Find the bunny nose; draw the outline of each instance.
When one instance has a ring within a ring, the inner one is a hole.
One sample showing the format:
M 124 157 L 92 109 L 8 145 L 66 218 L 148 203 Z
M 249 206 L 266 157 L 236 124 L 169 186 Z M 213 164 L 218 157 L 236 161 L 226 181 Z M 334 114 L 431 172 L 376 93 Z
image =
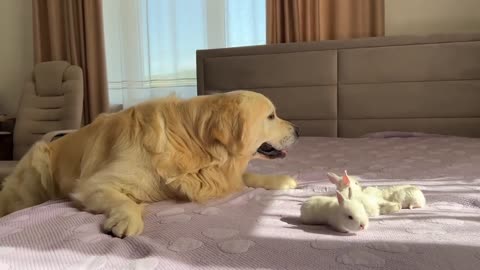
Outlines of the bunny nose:
M 360 227 L 363 231 L 365 228 L 364 224 L 360 224 Z

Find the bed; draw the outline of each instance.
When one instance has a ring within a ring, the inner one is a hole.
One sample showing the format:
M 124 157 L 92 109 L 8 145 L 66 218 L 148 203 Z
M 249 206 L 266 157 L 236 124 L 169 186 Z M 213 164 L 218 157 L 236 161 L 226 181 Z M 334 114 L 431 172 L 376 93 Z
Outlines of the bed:
M 197 55 L 197 76 L 200 95 L 242 88 L 262 92 L 277 104 L 279 114 L 300 126 L 304 135 L 283 160 L 251 162 L 250 171 L 262 173 L 289 174 L 298 178 L 299 187 L 293 190 L 273 191 L 250 189 L 204 205 L 189 203 L 162 202 L 147 206 L 145 217 L 145 232 L 140 236 L 117 239 L 101 232 L 102 216 L 78 211 L 65 201 L 53 201 L 17 212 L 0 219 L 0 269 L 376 269 L 477 269 L 480 262 L 480 144 L 480 44 L 480 34 L 443 36 L 379 38 L 344 41 L 275 45 L 199 51 Z M 418 185 L 426 194 L 427 206 L 421 209 L 406 210 L 372 219 L 368 230 L 355 235 L 336 233 L 323 226 L 303 226 L 298 220 L 300 204 L 310 196 L 334 193 L 334 186 L 327 181 L 326 172 L 341 173 L 344 169 L 361 178 L 363 184 L 379 186 L 407 183 Z

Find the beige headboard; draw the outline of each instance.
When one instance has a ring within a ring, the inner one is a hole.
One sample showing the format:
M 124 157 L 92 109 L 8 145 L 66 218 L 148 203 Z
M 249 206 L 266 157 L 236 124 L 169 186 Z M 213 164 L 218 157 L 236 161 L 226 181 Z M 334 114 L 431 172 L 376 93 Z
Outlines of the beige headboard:
M 480 34 L 471 34 L 420 36 L 410 36 L 358 39 L 347 41 L 328 41 L 203 50 L 197 51 L 197 78 L 199 95 L 238 89 L 247 89 L 263 93 L 276 104 L 279 115 L 299 125 L 303 135 L 314 136 L 358 137 L 370 132 L 389 131 L 410 131 L 476 137 L 480 137 Z

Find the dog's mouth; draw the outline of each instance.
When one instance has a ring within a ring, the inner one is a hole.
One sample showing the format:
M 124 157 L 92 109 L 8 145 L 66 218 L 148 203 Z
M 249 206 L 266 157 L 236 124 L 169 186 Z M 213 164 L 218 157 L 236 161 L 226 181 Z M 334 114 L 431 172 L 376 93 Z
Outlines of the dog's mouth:
M 284 150 L 279 150 L 275 148 L 270 144 L 265 142 L 257 149 L 257 152 L 262 155 L 269 159 L 284 158 L 286 157 L 286 151 Z

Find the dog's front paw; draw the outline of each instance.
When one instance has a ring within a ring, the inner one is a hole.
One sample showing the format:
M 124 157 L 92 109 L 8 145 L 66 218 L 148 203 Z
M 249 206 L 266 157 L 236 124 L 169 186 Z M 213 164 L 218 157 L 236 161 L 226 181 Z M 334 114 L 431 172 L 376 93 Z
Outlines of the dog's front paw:
M 271 178 L 267 186 L 266 187 L 267 189 L 276 190 L 282 190 L 295 189 L 297 186 L 297 181 L 293 178 L 289 176 L 285 175 L 279 175 Z
M 295 179 L 287 175 L 264 175 L 247 173 L 243 175 L 244 184 L 249 187 L 258 188 L 262 188 L 270 190 L 280 190 L 293 189 L 297 187 L 297 183 Z
M 114 236 L 122 238 L 128 236 L 138 235 L 143 232 L 144 224 L 143 219 L 141 213 L 136 211 L 123 209 L 113 209 L 103 225 L 105 232 L 111 232 Z
M 279 188 L 277 189 L 284 189 L 282 190 L 289 189 L 295 189 L 297 186 L 297 181 L 293 178 L 289 176 L 281 176 L 279 180 Z

